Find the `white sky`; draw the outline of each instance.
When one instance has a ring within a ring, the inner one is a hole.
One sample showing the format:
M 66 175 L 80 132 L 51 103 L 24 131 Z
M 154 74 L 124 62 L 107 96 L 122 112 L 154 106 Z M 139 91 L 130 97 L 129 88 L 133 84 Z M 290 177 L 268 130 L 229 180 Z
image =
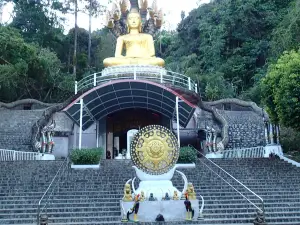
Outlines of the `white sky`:
M 172 30 L 176 29 L 177 25 L 181 19 L 181 12 L 183 9 L 186 13 L 186 16 L 193 9 L 197 7 L 197 2 L 203 3 L 207 3 L 211 0 L 199 0 L 201 1 L 193 0 L 186 0 L 182 1 L 176 0 L 162 0 L 158 1 L 161 8 L 163 8 L 163 11 L 166 15 L 164 19 L 165 23 L 165 27 L 164 28 L 168 30 Z M 5 6 L 3 10 L 3 17 L 2 19 L 3 23 L 9 22 L 11 19 L 11 14 L 14 6 L 10 3 Z M 88 29 L 88 15 L 83 13 L 79 13 L 78 18 L 78 26 L 82 28 Z M 92 31 L 103 27 L 105 22 L 104 17 L 92 18 Z M 66 34 L 70 28 L 74 27 L 74 15 L 66 15 L 66 22 L 64 26 L 65 29 Z M 103 4 L 107 4 L 107 0 L 102 0 Z M 153 1 L 149 0 L 150 4 Z

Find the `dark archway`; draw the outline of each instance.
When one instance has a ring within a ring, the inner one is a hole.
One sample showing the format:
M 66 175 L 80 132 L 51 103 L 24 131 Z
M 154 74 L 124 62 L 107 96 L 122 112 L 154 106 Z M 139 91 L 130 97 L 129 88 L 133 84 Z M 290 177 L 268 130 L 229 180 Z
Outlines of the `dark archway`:
M 108 135 L 106 142 L 106 149 L 113 154 L 114 158 L 118 153 L 122 152 L 122 149 L 127 149 L 127 131 L 134 129 L 138 130 L 143 127 L 154 124 L 161 125 L 168 127 L 170 126 L 170 120 L 162 115 L 156 112 L 149 110 L 145 109 L 141 109 L 135 108 L 137 109 L 127 109 L 116 112 L 111 114 L 106 117 L 106 131 Z
M 83 99 L 83 124 L 82 129 L 84 130 L 91 126 L 94 122 L 106 117 L 108 115 L 126 109 L 133 109 L 137 108 L 150 110 L 160 114 L 170 119 L 174 119 L 176 108 L 175 110 L 176 98 L 178 96 L 180 100 L 179 105 L 179 122 L 181 126 L 186 127 L 195 110 L 196 106 L 188 101 L 176 92 L 161 84 L 149 81 L 129 80 L 119 80 L 106 83 L 91 89 L 80 96 L 63 110 L 75 123 L 79 125 L 80 117 L 80 99 Z

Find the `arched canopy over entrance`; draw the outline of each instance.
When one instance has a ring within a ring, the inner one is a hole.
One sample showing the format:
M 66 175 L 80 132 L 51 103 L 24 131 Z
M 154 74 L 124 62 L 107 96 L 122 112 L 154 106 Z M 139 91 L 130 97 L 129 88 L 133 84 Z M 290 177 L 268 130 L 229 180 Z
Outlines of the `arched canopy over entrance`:
M 119 80 L 114 82 L 109 82 L 94 88 L 84 93 L 63 110 L 73 121 L 79 125 L 80 121 L 80 100 L 83 99 L 83 106 L 82 129 L 85 130 L 95 122 L 105 117 L 110 114 L 124 109 L 135 108 L 139 108 L 148 109 L 159 113 L 172 120 L 176 114 L 176 96 L 180 98 L 179 105 L 179 122 L 181 126 L 186 127 L 195 110 L 196 106 L 192 104 L 182 97 L 176 92 L 162 85 L 150 81 L 128 80 Z

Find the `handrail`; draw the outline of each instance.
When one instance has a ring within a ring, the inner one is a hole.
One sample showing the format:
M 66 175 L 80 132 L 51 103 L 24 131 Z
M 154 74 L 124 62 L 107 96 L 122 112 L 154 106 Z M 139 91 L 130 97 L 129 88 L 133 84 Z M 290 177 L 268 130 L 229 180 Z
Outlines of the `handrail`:
M 250 200 L 244 195 L 234 187 L 217 173 L 211 168 L 203 162 L 200 160 L 198 160 L 202 163 L 214 173 L 225 182 L 242 196 L 251 204 L 257 209 L 261 212 L 262 212 L 265 217 L 265 213 L 264 200 L 258 195 L 249 188 L 242 183 L 226 171 L 218 165 L 209 159 L 204 155 L 200 152 L 196 150 L 193 146 L 189 145 L 189 147 L 190 147 L 196 151 L 200 154 L 206 159 L 221 170 L 226 174 L 232 178 L 232 179 L 238 183 L 247 190 L 255 196 L 261 201 L 262 207 L 260 208 L 257 206 Z
M 300 163 L 286 157 L 284 155 L 278 154 L 278 157 L 283 160 L 287 162 L 292 164 L 293 165 L 297 167 L 300 167 Z
M 41 203 L 44 198 L 48 192 L 54 182 L 59 175 L 59 178 L 57 179 L 60 179 L 63 173 L 69 162 L 68 157 L 69 159 L 69 156 L 64 159 L 64 160 L 61 164 L 59 168 L 49 185 L 44 193 L 40 199 L 38 203 L 37 210 L 37 225 L 40 225 L 40 216 L 42 211 L 46 206 L 50 197 L 51 197 L 55 188 L 55 186 L 51 193 L 47 199 L 47 200 L 44 207 L 43 207 L 41 211 Z M 58 183 L 57 181 L 56 186 Z
M 0 161 L 11 161 L 28 160 L 37 160 L 40 158 L 36 157 L 40 155 L 39 154 L 38 152 L 28 152 L 12 150 L 4 149 L 0 149 Z
M 80 91 L 83 91 L 91 87 L 94 87 L 104 83 L 110 82 L 114 80 L 132 79 L 137 80 L 148 80 L 164 84 L 169 84 L 173 86 L 187 89 L 196 93 L 198 93 L 198 87 L 196 82 L 189 77 L 185 75 L 166 70 L 163 68 L 154 66 L 138 65 L 130 65 L 126 66 L 120 66 L 110 67 L 105 69 L 101 72 L 91 74 L 85 77 L 81 80 L 75 82 L 75 94 Z

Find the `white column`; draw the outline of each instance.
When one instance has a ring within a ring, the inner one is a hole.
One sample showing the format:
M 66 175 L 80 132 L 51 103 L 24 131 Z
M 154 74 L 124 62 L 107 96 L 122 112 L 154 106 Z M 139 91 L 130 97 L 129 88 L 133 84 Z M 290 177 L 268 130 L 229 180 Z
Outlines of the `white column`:
M 188 82 L 189 90 L 191 90 L 191 79 L 192 78 L 188 77 Z
M 99 145 L 99 121 L 96 121 L 96 146 L 98 149 Z
M 195 85 L 195 92 L 198 93 L 198 87 L 196 86 L 198 86 L 196 82 Z
M 78 91 L 77 86 L 77 81 L 75 81 L 75 93 L 76 95 Z
M 160 75 L 160 82 L 163 83 L 163 72 L 161 70 Z
M 176 96 L 176 115 L 177 129 L 177 133 L 178 145 L 180 149 L 180 140 L 179 125 L 179 98 L 180 97 Z
M 217 149 L 216 145 L 216 141 L 217 135 L 215 130 L 213 130 L 213 150 L 215 153 Z
M 204 150 L 208 150 L 209 153 L 209 128 L 208 127 L 204 128 L 207 130 L 205 131 L 206 133 L 205 145 L 206 149 Z
M 94 86 L 96 86 L 96 73 L 92 74 L 94 75 Z
M 267 124 L 264 125 L 265 133 L 265 137 L 266 145 L 270 144 L 269 143 L 268 134 L 268 129 Z
M 272 144 L 273 146 L 274 142 L 273 128 L 273 126 L 270 122 L 269 128 L 270 127 L 269 135 L 270 137 L 270 144 Z
M 209 132 L 209 152 L 212 152 L 213 151 L 212 146 L 213 142 L 212 141 L 212 134 L 213 134 L 211 130 Z
M 82 145 L 82 125 L 83 109 L 83 100 L 81 97 L 80 102 L 80 120 L 79 135 L 79 147 L 77 148 L 81 149 Z
M 277 138 L 277 144 L 279 145 L 280 144 L 280 140 L 279 139 L 280 135 L 279 134 L 280 130 L 279 123 L 276 127 L 276 131 L 277 135 L 276 134 Z

